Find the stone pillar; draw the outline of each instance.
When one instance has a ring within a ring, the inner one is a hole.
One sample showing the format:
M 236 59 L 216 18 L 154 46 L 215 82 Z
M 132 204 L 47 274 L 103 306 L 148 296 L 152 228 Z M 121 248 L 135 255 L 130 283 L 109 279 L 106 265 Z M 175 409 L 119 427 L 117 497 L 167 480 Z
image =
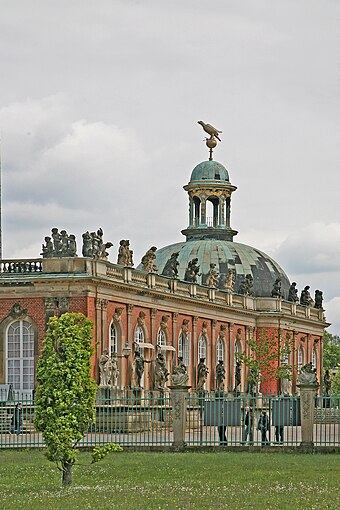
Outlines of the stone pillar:
M 173 441 L 172 445 L 177 448 L 182 448 L 186 446 L 185 441 L 186 412 L 187 410 L 186 395 L 191 386 L 169 386 L 171 391 L 172 405 L 173 429 Z
M 234 348 L 233 331 L 234 323 L 229 323 L 228 333 L 229 339 L 229 363 L 228 372 L 229 376 L 228 385 L 228 392 L 232 392 L 234 388 Z
M 301 383 L 297 385 L 300 389 L 300 398 L 301 428 L 301 432 L 302 440 L 300 446 L 305 447 L 313 447 L 313 431 L 315 408 L 315 397 L 318 386 L 317 384 L 303 384 Z
M 128 344 L 132 350 L 133 338 L 132 312 L 134 307 L 134 305 L 132 304 L 128 304 L 127 307 L 127 340 Z M 125 383 L 127 387 L 132 385 L 131 373 L 132 372 L 131 367 L 130 361 L 129 358 L 126 366 Z M 132 355 L 132 361 L 131 363 L 133 363 L 133 350 L 131 351 Z
M 178 341 L 177 328 L 178 312 L 174 312 L 172 316 L 172 346 L 174 347 L 175 351 L 173 351 L 172 362 L 172 366 L 176 365 L 176 360 L 177 362 L 176 356 L 178 349 Z
M 192 376 L 191 381 L 194 387 L 196 387 L 197 379 L 197 372 L 196 368 L 198 363 L 198 346 L 197 329 L 198 317 L 194 315 L 193 319 L 193 323 L 192 342 L 192 358 L 191 362 L 192 366 Z

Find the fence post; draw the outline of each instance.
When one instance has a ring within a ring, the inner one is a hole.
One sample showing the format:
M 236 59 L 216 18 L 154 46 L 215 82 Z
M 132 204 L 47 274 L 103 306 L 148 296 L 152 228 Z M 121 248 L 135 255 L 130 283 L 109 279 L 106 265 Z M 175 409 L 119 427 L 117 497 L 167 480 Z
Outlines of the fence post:
M 314 447 L 313 436 L 313 430 L 315 410 L 315 400 L 316 392 L 318 385 L 314 383 L 301 383 L 297 385 L 300 389 L 300 402 L 301 424 L 301 440 L 300 446 L 305 447 Z
M 179 386 L 169 386 L 171 391 L 172 405 L 173 431 L 173 441 L 172 446 L 179 448 L 183 448 L 186 444 L 185 443 L 185 437 L 186 415 L 187 408 L 186 395 L 188 391 L 191 386 Z

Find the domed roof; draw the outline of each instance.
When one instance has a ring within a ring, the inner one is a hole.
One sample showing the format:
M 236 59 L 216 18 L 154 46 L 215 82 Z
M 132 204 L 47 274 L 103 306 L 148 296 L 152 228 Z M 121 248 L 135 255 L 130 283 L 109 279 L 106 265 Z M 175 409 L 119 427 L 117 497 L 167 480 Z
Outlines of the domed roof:
M 193 170 L 191 175 L 190 182 L 195 181 L 202 181 L 200 180 L 213 181 L 220 180 L 229 182 L 229 175 L 227 169 L 220 163 L 216 161 L 212 160 L 207 160 L 209 161 L 204 161 L 198 164 Z
M 254 291 L 255 296 L 262 297 L 271 297 L 274 282 L 279 276 L 281 279 L 281 288 L 283 297 L 287 299 L 290 285 L 288 277 L 279 265 L 267 255 L 259 250 L 250 246 L 230 241 L 211 239 L 205 239 L 201 240 L 193 240 L 170 245 L 157 250 L 155 263 L 158 269 L 158 273 L 161 274 L 166 263 L 172 254 L 178 252 L 178 278 L 183 281 L 188 262 L 197 257 L 201 275 L 196 282 L 200 284 L 205 284 L 211 263 L 216 263 L 216 268 L 220 275 L 218 285 L 219 289 L 224 289 L 227 275 L 228 269 L 235 269 L 236 277 L 234 291 L 238 293 L 241 283 L 246 275 L 250 273 L 253 277 Z

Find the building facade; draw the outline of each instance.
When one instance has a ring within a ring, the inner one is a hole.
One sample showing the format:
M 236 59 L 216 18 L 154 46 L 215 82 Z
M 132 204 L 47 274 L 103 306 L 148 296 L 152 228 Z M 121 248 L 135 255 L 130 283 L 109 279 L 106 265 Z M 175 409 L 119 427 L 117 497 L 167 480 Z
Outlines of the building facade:
M 324 329 L 327 325 L 321 303 L 302 304 L 290 295 L 291 285 L 286 274 L 274 260 L 255 248 L 234 242 L 233 238 L 237 233 L 231 226 L 231 195 L 237 188 L 230 183 L 228 171 L 218 162 L 211 160 L 199 164 L 193 171 L 189 183 L 184 188 L 189 194 L 189 225 L 182 233 L 187 237 L 185 242 L 167 246 L 156 251 L 153 269 L 145 269 L 142 264 L 135 269 L 130 264 L 114 263 L 108 260 L 105 249 L 100 257 L 85 249 L 85 234 L 82 257 L 66 251 L 55 247 L 57 233 L 48 240 L 42 258 L 23 260 L 4 260 L 0 262 L 0 383 L 10 384 L 22 395 L 30 395 L 34 389 L 36 365 L 49 318 L 67 312 L 81 312 L 91 319 L 94 325 L 93 343 L 95 351 L 93 359 L 93 374 L 99 383 L 99 360 L 105 350 L 117 357 L 119 371 L 116 383 L 118 387 L 134 387 L 134 352 L 137 348 L 147 361 L 141 383 L 145 391 L 155 388 L 155 359 L 159 348 L 165 354 L 167 368 L 170 374 L 180 356 L 187 367 L 190 385 L 195 389 L 197 382 L 197 367 L 200 360 L 204 359 L 209 371 L 205 384 L 207 390 L 216 388 L 216 366 L 221 359 L 225 368 L 224 391 L 233 392 L 235 388 L 237 353 L 251 354 L 248 340 L 257 338 L 262 330 L 273 337 L 278 345 L 289 338 L 292 348 L 284 360 L 278 349 L 277 364 L 288 363 L 293 367 L 292 391 L 296 390 L 298 368 L 310 361 L 316 369 L 318 380 L 322 381 L 322 341 Z M 247 391 L 249 375 L 247 366 L 241 363 L 241 381 L 237 391 Z M 261 381 L 261 392 L 280 391 L 280 384 L 276 381 Z

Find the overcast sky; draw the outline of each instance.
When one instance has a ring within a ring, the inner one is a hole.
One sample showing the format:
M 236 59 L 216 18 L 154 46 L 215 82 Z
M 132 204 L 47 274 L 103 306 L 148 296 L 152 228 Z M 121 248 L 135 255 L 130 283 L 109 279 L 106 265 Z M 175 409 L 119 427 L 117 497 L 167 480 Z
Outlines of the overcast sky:
M 43 240 L 53 226 L 76 234 L 80 254 L 82 233 L 103 227 L 105 240 L 114 242 L 110 259 L 115 262 L 120 238 L 129 238 L 135 253 L 135 264 L 152 244 L 158 247 L 185 240 L 179 231 L 188 225 L 188 199 L 182 186 L 188 183 L 193 167 L 208 156 L 198 119 L 208 122 L 223 131 L 222 141 L 215 151 L 215 158 L 228 168 L 232 184 L 239 187 L 233 196 L 231 226 L 240 232 L 234 240 L 260 248 L 276 260 L 301 290 L 306 284 L 324 291 L 327 320 L 333 323 L 331 332 L 340 334 L 340 4 L 338 0 L 97 0 L 2 0 L 0 22 L 1 91 L 0 118 L 2 161 L 2 194 L 3 258 L 39 257 Z

